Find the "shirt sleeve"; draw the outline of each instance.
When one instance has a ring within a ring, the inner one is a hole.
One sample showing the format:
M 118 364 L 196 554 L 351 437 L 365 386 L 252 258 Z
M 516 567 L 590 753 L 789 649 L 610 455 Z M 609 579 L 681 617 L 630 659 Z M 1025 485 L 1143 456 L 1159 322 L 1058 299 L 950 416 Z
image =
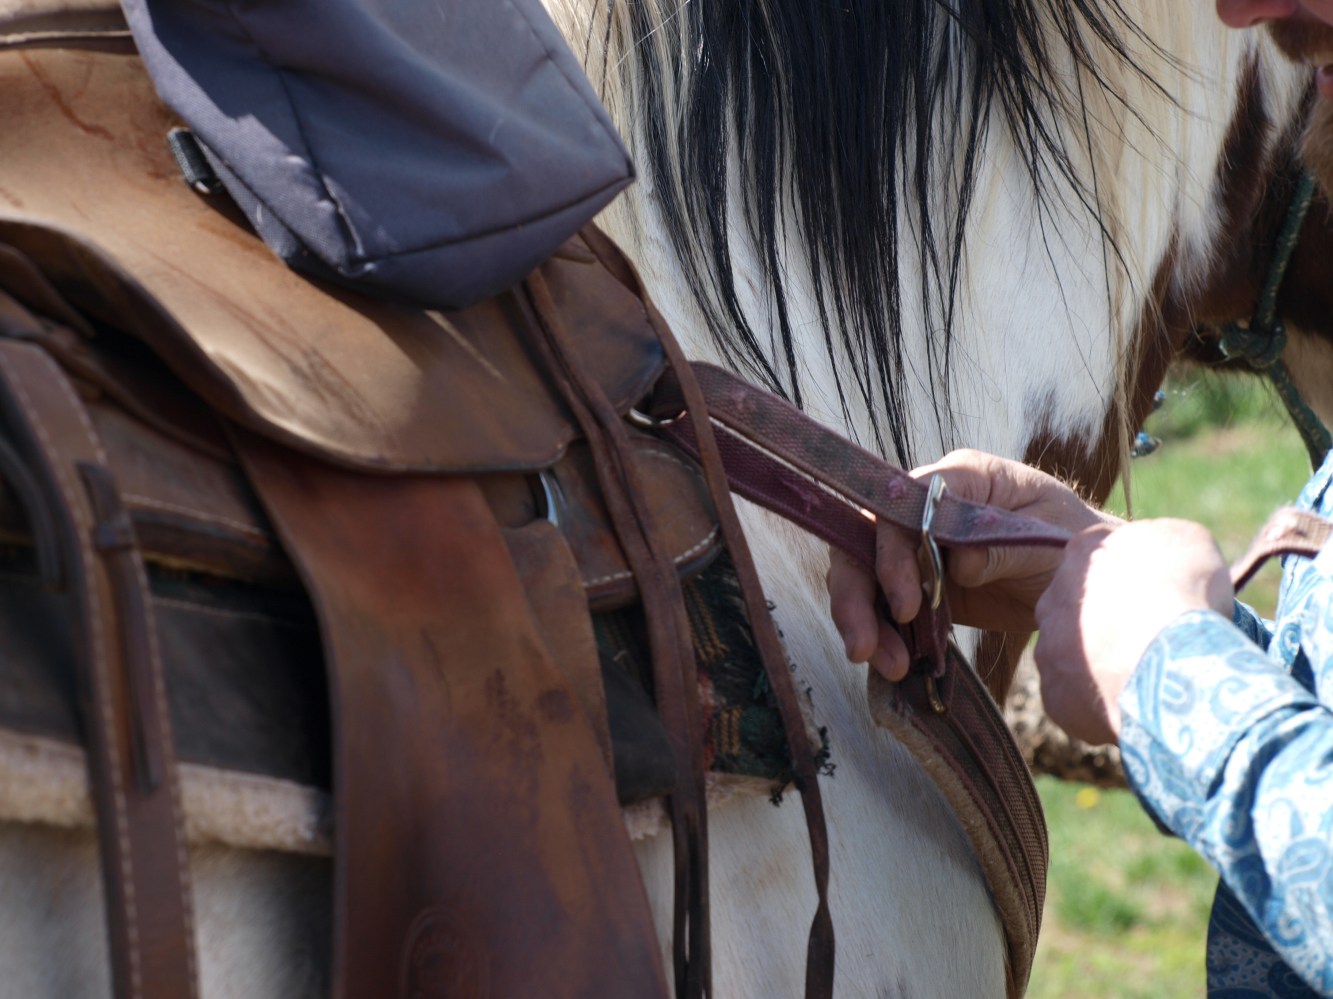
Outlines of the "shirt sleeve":
M 1215 868 L 1290 967 L 1322 992 L 1333 992 L 1333 713 L 1247 636 L 1249 620 L 1233 622 L 1211 611 L 1184 614 L 1160 633 L 1148 649 L 1120 698 L 1122 758 L 1128 782 L 1156 819 L 1199 851 Z
M 1232 622 L 1252 641 L 1266 652 L 1273 637 L 1273 623 L 1262 618 L 1252 607 L 1236 599 L 1233 603 Z

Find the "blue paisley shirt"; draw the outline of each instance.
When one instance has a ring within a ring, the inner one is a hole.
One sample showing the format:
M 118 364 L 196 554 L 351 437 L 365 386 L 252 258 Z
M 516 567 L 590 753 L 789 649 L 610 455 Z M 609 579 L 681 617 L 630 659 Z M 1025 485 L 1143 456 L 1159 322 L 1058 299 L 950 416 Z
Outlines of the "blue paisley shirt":
M 1208 996 L 1222 998 L 1333 996 L 1333 547 L 1332 543 L 1313 559 L 1290 557 L 1285 560 L 1276 622 L 1264 622 L 1248 607 L 1237 602 L 1232 621 L 1212 612 L 1190 612 L 1173 621 L 1151 644 L 1121 696 L 1123 762 L 1130 785 L 1156 820 L 1200 852 L 1220 872 L 1221 882 L 1211 916 L 1207 952 Z M 1309 481 L 1297 505 L 1333 516 L 1332 458 Z

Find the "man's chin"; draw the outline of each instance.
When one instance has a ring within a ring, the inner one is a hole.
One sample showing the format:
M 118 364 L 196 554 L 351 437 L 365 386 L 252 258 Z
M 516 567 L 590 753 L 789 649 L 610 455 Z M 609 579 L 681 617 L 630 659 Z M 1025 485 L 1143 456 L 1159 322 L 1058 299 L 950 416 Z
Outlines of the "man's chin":
M 1316 179 L 1326 196 L 1333 200 L 1333 100 L 1322 96 L 1314 101 L 1307 127 L 1302 140 L 1302 158 L 1306 167 Z

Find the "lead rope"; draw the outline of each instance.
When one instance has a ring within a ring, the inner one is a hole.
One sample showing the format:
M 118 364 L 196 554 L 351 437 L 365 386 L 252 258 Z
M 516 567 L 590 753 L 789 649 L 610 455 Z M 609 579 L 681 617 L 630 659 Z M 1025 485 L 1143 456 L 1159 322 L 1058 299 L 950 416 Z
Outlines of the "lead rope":
M 1288 341 L 1284 322 L 1276 314 L 1276 300 L 1315 191 L 1315 180 L 1309 173 L 1302 171 L 1274 249 L 1274 255 L 1253 315 L 1247 326 L 1233 320 L 1222 327 L 1220 348 L 1228 358 L 1244 360 L 1253 370 L 1267 374 L 1302 438 L 1313 466 L 1318 468 L 1333 445 L 1333 435 L 1301 397 L 1281 356 Z

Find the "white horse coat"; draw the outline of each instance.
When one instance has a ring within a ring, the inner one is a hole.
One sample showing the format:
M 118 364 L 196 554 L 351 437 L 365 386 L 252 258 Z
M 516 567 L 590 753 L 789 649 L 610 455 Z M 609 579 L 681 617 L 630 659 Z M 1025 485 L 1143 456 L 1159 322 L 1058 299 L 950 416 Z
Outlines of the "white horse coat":
M 1296 114 L 1305 79 L 1283 65 L 1259 35 L 1225 32 L 1206 5 L 1130 0 L 1126 16 L 1181 66 L 1131 36 L 1127 42 L 1160 89 L 1108 59 L 1105 73 L 1124 106 L 1088 87 L 1085 104 L 1065 111 L 1090 118 L 1093 143 L 1072 149 L 1081 176 L 1096 177 L 1099 217 L 1121 254 L 1111 258 L 1094 215 L 1068 197 L 1054 197 L 1040 214 L 1023 151 L 998 121 L 984 136 L 956 303 L 955 342 L 946 380 L 929 358 L 939 315 L 924 299 L 912 254 L 900 254 L 906 433 L 911 454 L 924 461 L 960 445 L 1023 457 L 1039 430 L 1092 447 L 1123 388 L 1133 340 L 1154 300 L 1153 280 L 1174 242 L 1173 290 L 1184 291 L 1206 279 L 1221 217 L 1215 180 L 1247 60 L 1258 59 L 1269 118 L 1284 123 Z M 956 819 L 905 751 L 869 720 L 863 668 L 847 664 L 823 594 L 827 555 L 822 545 L 772 517 L 747 508 L 748 534 L 800 686 L 810 688 L 814 720 L 830 732 L 836 775 L 822 783 L 831 844 L 831 902 L 837 938 L 837 987 L 839 995 L 954 999 L 1004 995 L 1004 938 L 976 861 Z M 106 995 L 108 966 L 95 844 L 76 787 L 70 800 L 23 813 L 0 806 L 0 995 L 36 996 Z M 330 896 L 325 861 L 199 842 L 190 856 L 204 996 L 313 996 L 326 991 Z M 798 996 L 804 979 L 805 941 L 815 904 L 804 821 L 797 802 L 775 808 L 757 796 L 718 803 L 710 811 L 714 989 L 720 997 Z M 635 189 L 608 212 L 603 224 L 637 263 L 659 308 L 693 357 L 719 359 L 685 270 L 664 234 L 658 198 L 664 179 L 645 172 Z M 869 410 L 854 398 L 844 413 L 833 375 L 847 358 L 826 352 L 818 328 L 813 279 L 794 237 L 784 261 L 788 307 L 799 344 L 799 382 L 807 411 L 870 441 Z M 610 49 L 611 74 L 601 59 L 603 0 L 548 0 L 577 52 L 586 52 L 593 81 L 606 80 L 610 108 L 635 149 L 644 132 L 637 105 L 615 71 L 636 52 Z M 733 200 L 732 255 L 742 309 L 763 339 L 771 328 L 774 300 Z M 637 851 L 669 956 L 671 849 L 667 835 L 640 838 Z M 919 221 L 907 212 L 900 221 L 901 245 L 914 246 Z M 0 774 L 0 802 L 17 794 L 12 771 Z M 952 424 L 942 424 L 931 405 L 947 397 Z M 950 209 L 948 190 L 938 192 L 940 211 Z

